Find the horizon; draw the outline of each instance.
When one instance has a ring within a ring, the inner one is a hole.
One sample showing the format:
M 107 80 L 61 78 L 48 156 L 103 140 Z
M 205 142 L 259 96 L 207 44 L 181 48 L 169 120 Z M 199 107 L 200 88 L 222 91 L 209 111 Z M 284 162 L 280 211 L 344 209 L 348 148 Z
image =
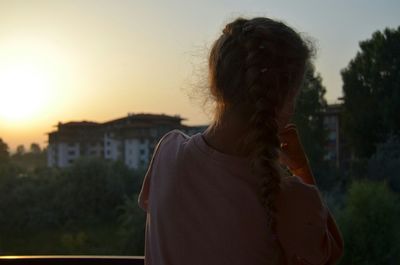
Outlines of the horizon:
M 189 124 L 185 122 L 188 119 L 178 114 L 167 114 L 163 113 L 145 112 L 129 112 L 125 114 L 127 115 L 120 115 L 119 117 L 115 117 L 110 119 L 100 121 L 98 120 L 84 119 L 86 118 L 67 120 L 69 121 L 58 121 L 50 127 L 52 128 L 45 132 L 42 133 L 47 136 L 50 132 L 58 131 L 57 130 L 57 126 L 60 124 L 64 124 L 72 122 L 92 122 L 100 124 L 108 122 L 113 120 L 122 118 L 126 117 L 130 115 L 142 114 L 159 115 L 165 115 L 173 117 L 179 116 L 180 117 L 182 122 L 180 123 L 183 125 L 194 126 L 198 126 L 209 125 L 207 124 Z M 29 148 L 32 143 L 40 144 L 39 145 L 42 150 L 47 147 L 48 139 L 46 138 L 44 142 L 47 144 L 45 144 L 33 141 L 31 142 L 27 142 L 24 144 L 19 144 L 17 143 L 12 149 L 6 140 L 1 137 L 1 135 L 0 134 L 0 139 L 2 139 L 9 147 L 10 156 L 11 155 L 16 154 L 16 150 L 18 146 L 22 145 L 24 146 L 26 151 L 29 151 Z
M 29 2 L 17 1 L 0 2 L 0 102 L 0 136 L 13 152 L 20 143 L 27 148 L 33 141 L 45 148 L 47 139 L 46 134 L 59 122 L 86 120 L 91 121 L 103 121 L 139 112 L 172 115 L 177 114 L 186 119 L 183 123 L 187 125 L 202 125 L 210 123 L 210 116 L 200 103 L 205 81 L 205 62 L 209 46 L 220 33 L 223 26 L 237 16 L 251 17 L 266 16 L 283 21 L 304 35 L 312 39 L 317 49 L 315 63 L 316 71 L 320 73 L 327 91 L 326 96 L 328 103 L 336 103 L 338 97 L 342 96 L 340 70 L 345 68 L 359 50 L 358 42 L 371 38 L 373 32 L 387 28 L 397 28 L 400 24 L 400 3 L 393 1 L 377 3 L 372 1 L 334 2 L 312 0 L 306 4 L 293 1 L 254 1 L 250 3 L 242 1 L 203 1 L 199 3 L 190 3 L 180 0 L 171 1 L 167 3 L 149 2 L 144 3 L 100 1 L 58 2 L 37 0 Z

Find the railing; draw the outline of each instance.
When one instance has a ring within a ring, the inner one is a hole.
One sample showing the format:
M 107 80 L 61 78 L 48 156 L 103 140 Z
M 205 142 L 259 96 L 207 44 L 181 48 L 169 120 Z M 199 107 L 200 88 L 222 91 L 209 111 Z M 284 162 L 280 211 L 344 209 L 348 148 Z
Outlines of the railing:
M 144 265 L 144 256 L 74 256 L 69 256 L 0 256 L 0 265 L 74 265 L 76 264 L 93 265 Z

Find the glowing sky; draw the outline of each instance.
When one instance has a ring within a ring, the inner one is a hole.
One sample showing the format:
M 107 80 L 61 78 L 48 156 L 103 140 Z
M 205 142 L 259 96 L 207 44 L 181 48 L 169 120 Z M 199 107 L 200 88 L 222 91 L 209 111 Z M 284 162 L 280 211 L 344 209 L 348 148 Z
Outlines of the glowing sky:
M 214 0 L 192 1 L 177 0 L 167 1 L 60 1 L 34 1 L 0 0 L 0 136 L 13 150 L 18 143 L 27 145 L 33 141 L 46 146 L 46 133 L 59 121 L 83 120 L 104 121 L 124 116 L 129 112 L 144 112 L 178 114 L 187 119 L 186 124 L 206 124 L 210 120 L 197 101 L 190 100 L 189 96 L 201 86 L 204 75 L 202 71 L 210 43 L 219 35 L 223 25 L 238 16 L 268 16 L 285 22 L 315 39 L 318 50 L 316 66 L 328 91 L 326 96 L 330 103 L 342 94 L 340 72 L 357 52 L 359 41 L 369 38 L 374 31 L 400 26 L 400 1 L 266 1 L 220 1 Z

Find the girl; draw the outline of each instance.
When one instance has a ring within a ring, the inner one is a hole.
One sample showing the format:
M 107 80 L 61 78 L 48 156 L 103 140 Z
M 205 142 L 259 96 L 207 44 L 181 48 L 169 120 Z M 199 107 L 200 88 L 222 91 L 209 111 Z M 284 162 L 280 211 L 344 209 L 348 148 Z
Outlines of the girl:
M 209 81 L 210 93 L 215 103 L 214 120 L 207 129 L 190 137 L 179 130 L 172 130 L 163 136 L 156 147 L 142 186 L 138 201 L 141 208 L 147 212 L 145 243 L 145 264 L 152 265 L 244 265 L 309 264 L 314 265 L 335 264 L 343 254 L 343 242 L 341 234 L 317 187 L 297 135 L 296 126 L 288 123 L 293 113 L 295 103 L 311 53 L 307 44 L 295 31 L 281 22 L 261 17 L 250 19 L 239 18 L 226 25 L 221 36 L 213 44 L 209 58 Z

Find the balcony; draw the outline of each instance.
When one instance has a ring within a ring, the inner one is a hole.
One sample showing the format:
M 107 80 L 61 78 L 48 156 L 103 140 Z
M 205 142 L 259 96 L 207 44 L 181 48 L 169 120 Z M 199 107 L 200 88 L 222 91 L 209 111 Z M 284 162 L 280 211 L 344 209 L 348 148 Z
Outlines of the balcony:
M 144 265 L 144 256 L 74 256 L 70 256 L 0 256 L 0 265 L 73 265 L 77 264 L 92 265 Z

